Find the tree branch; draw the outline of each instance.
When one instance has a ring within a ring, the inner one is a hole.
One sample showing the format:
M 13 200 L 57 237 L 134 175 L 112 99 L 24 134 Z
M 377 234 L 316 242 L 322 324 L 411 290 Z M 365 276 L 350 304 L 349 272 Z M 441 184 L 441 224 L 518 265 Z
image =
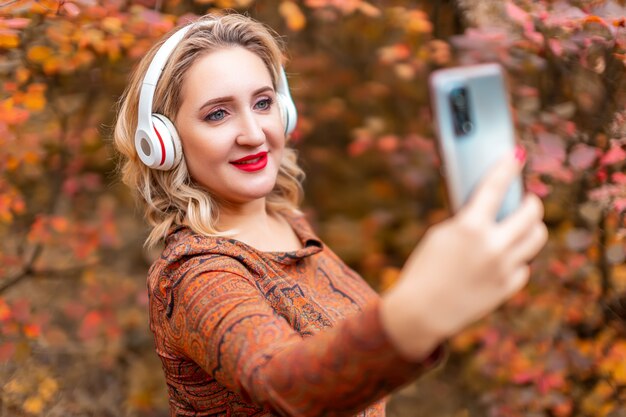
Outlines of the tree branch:
M 33 271 L 33 266 L 34 264 L 41 254 L 43 250 L 43 246 L 40 244 L 34 247 L 33 251 L 29 259 L 25 263 L 19 272 L 12 277 L 10 277 L 0 282 L 0 295 L 11 287 L 15 285 L 23 279 L 31 275 Z
M 67 268 L 51 269 L 34 269 L 32 264 L 26 266 L 19 272 L 12 277 L 5 280 L 0 283 L 0 294 L 1 294 L 22 280 L 27 277 L 32 277 L 52 279 L 55 278 L 74 278 L 82 273 L 85 269 L 93 267 L 97 265 L 98 261 L 94 261 Z M 42 248 L 41 244 L 39 247 Z
M 13 4 L 17 3 L 22 0 L 9 0 L 9 1 L 1 5 L 0 4 L 0 8 L 7 7 Z

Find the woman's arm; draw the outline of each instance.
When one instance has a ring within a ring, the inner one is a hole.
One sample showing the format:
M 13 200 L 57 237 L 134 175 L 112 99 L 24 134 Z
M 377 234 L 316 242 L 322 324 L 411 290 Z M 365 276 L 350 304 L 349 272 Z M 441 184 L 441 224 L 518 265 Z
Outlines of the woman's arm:
M 407 358 L 419 358 L 443 340 L 454 335 L 470 324 L 491 312 L 526 284 L 530 276 L 529 263 L 546 243 L 548 235 L 543 219 L 543 205 L 536 195 L 527 195 L 520 208 L 500 222 L 496 222 L 496 216 L 511 180 L 518 175 L 525 159 L 518 154 L 504 158 L 489 174 L 477 188 L 468 204 L 452 218 L 431 228 L 405 264 L 399 282 L 384 296 L 381 311 L 383 324 L 394 344 Z
M 409 381 L 434 364 L 441 355 L 440 351 L 422 360 L 410 362 L 402 358 L 390 343 L 380 321 L 379 301 L 370 304 L 361 313 L 347 318 L 334 327 L 304 339 L 281 317 L 277 315 L 249 278 L 229 272 L 212 272 L 185 279 L 177 290 L 177 301 L 171 318 L 163 325 L 172 327 L 167 331 L 181 350 L 224 386 L 250 400 L 285 415 L 312 416 L 352 415 Z

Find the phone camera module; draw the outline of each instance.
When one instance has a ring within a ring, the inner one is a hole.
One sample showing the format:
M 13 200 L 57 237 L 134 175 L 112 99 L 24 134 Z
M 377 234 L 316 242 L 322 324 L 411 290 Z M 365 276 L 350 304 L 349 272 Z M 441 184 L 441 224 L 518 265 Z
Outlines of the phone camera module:
M 474 126 L 470 116 L 468 90 L 464 87 L 456 87 L 450 93 L 449 98 L 454 126 L 455 134 L 458 136 L 466 136 L 472 132 Z

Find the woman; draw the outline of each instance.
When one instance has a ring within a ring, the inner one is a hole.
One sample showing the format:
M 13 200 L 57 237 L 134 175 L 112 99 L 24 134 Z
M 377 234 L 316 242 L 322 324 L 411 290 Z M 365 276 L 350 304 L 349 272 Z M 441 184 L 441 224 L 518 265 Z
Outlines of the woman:
M 115 134 L 116 145 L 123 157 L 123 179 L 145 201 L 145 214 L 152 227 L 147 244 L 165 243 L 164 251 L 149 271 L 150 323 L 168 384 L 171 415 L 384 415 L 384 396 L 440 361 L 443 342 L 469 324 L 489 313 L 524 285 L 529 277 L 528 263 L 544 245 L 547 235 L 539 199 L 529 194 L 520 209 L 498 224 L 494 219 L 507 186 L 523 167 L 523 151 L 504 158 L 476 191 L 470 203 L 454 217 L 431 228 L 404 266 L 399 282 L 381 298 L 317 238 L 297 209 L 301 196 L 301 173 L 293 151 L 285 145 L 296 118 L 282 69 L 283 55 L 271 31 L 245 16 L 232 14 L 221 17 L 207 16 L 177 32 L 153 48 L 141 61 L 122 99 Z

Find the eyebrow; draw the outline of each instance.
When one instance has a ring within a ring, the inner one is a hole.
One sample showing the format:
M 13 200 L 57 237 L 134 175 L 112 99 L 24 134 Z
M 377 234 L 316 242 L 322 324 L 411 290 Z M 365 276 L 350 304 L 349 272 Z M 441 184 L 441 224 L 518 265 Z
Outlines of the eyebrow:
M 204 103 L 200 106 L 199 110 L 202 110 L 209 106 L 221 103 L 229 102 L 234 100 L 234 96 L 226 96 L 220 97 L 210 99 Z M 254 91 L 251 95 L 255 96 L 264 92 L 269 91 L 275 91 L 271 86 L 264 86 Z

